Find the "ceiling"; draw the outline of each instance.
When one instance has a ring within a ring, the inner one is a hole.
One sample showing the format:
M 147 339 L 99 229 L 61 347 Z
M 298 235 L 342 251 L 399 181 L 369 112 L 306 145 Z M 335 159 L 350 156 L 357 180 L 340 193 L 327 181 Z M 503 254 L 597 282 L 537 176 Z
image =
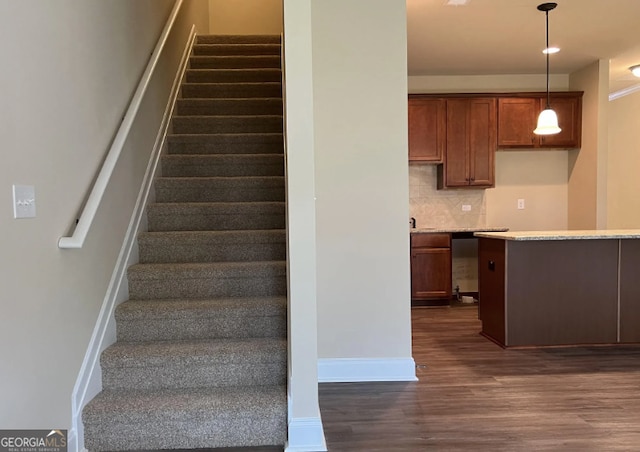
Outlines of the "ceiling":
M 539 74 L 545 72 L 545 55 L 541 52 L 545 45 L 545 14 L 536 9 L 542 0 L 468 0 L 468 4 L 463 6 L 446 5 L 448 0 L 407 0 L 408 54 L 408 75 L 476 75 L 499 74 Z M 551 74 L 567 74 L 582 68 L 599 59 L 610 59 L 610 93 L 640 84 L 640 79 L 633 77 L 627 67 L 640 63 L 640 36 L 637 31 L 640 20 L 640 0 L 557 0 L 558 7 L 549 13 L 549 43 L 562 48 L 559 53 L 550 56 Z

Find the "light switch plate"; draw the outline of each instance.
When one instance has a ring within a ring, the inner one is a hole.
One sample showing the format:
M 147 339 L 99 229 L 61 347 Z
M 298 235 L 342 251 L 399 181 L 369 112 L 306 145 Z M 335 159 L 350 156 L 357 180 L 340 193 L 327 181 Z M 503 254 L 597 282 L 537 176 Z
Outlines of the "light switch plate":
M 462 207 L 462 211 L 468 212 L 471 211 L 471 205 L 465 204 L 463 204 Z
M 36 217 L 35 189 L 34 186 L 24 185 L 17 185 L 13 184 L 13 203 L 14 217 L 15 219 L 24 218 L 32 218 Z
M 523 199 L 518 199 L 517 202 L 517 208 L 518 210 L 522 210 L 525 209 L 525 200 Z

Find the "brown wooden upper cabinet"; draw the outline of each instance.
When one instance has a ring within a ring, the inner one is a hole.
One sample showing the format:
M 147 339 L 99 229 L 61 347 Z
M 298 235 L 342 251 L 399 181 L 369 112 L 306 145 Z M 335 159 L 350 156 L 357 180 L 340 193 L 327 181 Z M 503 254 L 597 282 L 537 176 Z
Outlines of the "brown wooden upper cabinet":
M 470 98 L 451 98 L 446 100 L 446 140 L 444 164 L 438 168 L 438 188 L 453 187 L 494 187 L 494 156 L 496 148 L 496 98 L 468 97 Z
M 533 134 L 540 111 L 546 108 L 546 97 L 545 93 L 526 94 L 510 97 L 498 97 L 498 148 L 557 148 L 562 149 L 579 148 L 581 144 L 582 106 L 582 92 L 551 93 L 551 107 L 557 112 L 561 133 L 554 135 L 540 136 Z
M 408 105 L 409 140 L 409 162 L 442 163 L 444 151 L 446 135 L 446 103 L 444 99 L 413 98 L 409 98 Z

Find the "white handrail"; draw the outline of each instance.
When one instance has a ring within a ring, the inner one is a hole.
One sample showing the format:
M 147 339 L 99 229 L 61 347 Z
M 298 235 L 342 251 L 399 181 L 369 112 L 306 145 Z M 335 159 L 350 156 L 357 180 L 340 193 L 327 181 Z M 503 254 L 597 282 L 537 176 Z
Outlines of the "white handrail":
M 151 55 L 145 70 L 139 82 L 135 92 L 101 169 L 73 233 L 71 237 L 61 237 L 58 242 L 58 247 L 78 249 L 82 247 L 113 172 L 142 101 L 158 61 L 183 2 L 183 0 L 177 0 Z

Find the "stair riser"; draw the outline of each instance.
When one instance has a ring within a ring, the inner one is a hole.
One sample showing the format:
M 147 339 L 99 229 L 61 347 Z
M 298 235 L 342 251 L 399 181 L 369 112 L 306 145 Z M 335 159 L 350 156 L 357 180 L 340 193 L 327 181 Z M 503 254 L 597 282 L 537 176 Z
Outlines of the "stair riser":
M 275 55 L 279 56 L 281 52 L 281 46 L 278 44 L 248 44 L 244 43 L 240 44 L 204 44 L 198 43 L 193 46 L 193 55 L 200 55 L 222 56 L 233 55 Z
M 280 69 L 281 65 L 280 56 L 250 56 L 246 57 L 232 56 L 224 56 L 220 57 L 212 56 L 192 56 L 190 59 L 190 68 L 195 69 L 253 69 L 257 68 L 270 69 Z
M 282 445 L 286 442 L 287 420 L 286 410 L 282 415 L 274 416 L 270 413 L 257 413 L 241 417 L 231 415 L 225 418 L 203 415 L 198 419 L 177 420 L 170 417 L 148 416 L 148 419 L 132 422 L 115 415 L 111 421 L 95 422 L 84 422 L 85 449 L 92 451 L 115 451 L 177 449 L 183 450 L 234 447 L 245 447 L 267 445 Z
M 212 159 L 206 162 L 200 159 L 184 160 L 186 159 L 174 159 L 164 158 L 162 162 L 162 167 L 163 175 L 169 177 L 218 177 L 265 176 L 284 176 L 284 165 L 283 158 L 275 158 L 250 158 L 238 159 L 234 161 L 228 158 L 224 159 Z
M 230 84 L 226 83 L 196 84 L 187 84 L 182 86 L 182 99 L 199 98 L 274 98 L 281 97 L 282 93 L 280 83 L 270 82 L 268 83 L 246 83 Z
M 198 35 L 196 40 L 197 44 L 280 44 L 281 40 L 280 35 Z
M 219 231 L 238 230 L 248 230 L 283 229 L 285 226 L 285 220 L 283 214 L 256 214 L 252 215 L 242 214 L 217 215 L 214 213 L 210 215 L 205 215 L 197 212 L 191 213 L 186 211 L 181 215 L 172 214 L 168 215 L 164 215 L 159 212 L 148 212 L 149 231 L 153 232 L 170 231 L 198 231 L 215 230 Z
M 287 328 L 285 315 L 280 316 L 247 317 L 227 317 L 192 319 L 158 320 L 132 320 L 128 321 L 120 320 L 117 324 L 117 341 L 138 342 L 151 341 L 240 338 L 263 337 L 285 337 Z
M 144 245 L 139 245 L 140 255 L 140 263 L 177 263 L 200 262 L 236 262 L 259 261 L 277 261 L 286 259 L 286 247 L 284 243 L 222 245 L 213 243 L 208 243 L 197 246 L 191 245 L 182 246 L 180 242 L 160 247 L 150 241 Z
M 187 116 L 195 116 L 200 115 L 205 116 L 236 115 L 245 115 L 249 116 L 264 115 L 268 115 L 281 116 L 283 112 L 282 101 L 279 99 L 179 99 L 176 105 L 176 111 L 178 115 Z
M 208 137 L 202 134 L 201 140 L 183 141 L 173 141 L 170 139 L 168 145 L 168 154 L 172 155 L 179 154 L 282 154 L 284 145 L 282 139 L 282 135 L 278 138 L 269 140 L 257 141 L 242 140 L 243 137 L 251 138 L 251 135 L 236 135 L 237 139 L 232 139 L 224 140 L 217 136 Z
M 139 280 L 129 281 L 129 288 L 130 296 L 141 300 L 150 299 L 197 298 L 269 296 L 281 296 L 286 294 L 286 277 L 256 278 L 246 278 L 242 280 L 233 277 L 212 279 L 208 278 L 197 278 L 185 279 L 173 278 L 168 275 L 166 280 Z
M 221 364 L 191 366 L 167 365 L 162 367 L 134 368 L 102 368 L 102 375 L 103 389 L 109 390 L 126 389 L 170 389 L 216 387 L 241 386 L 286 385 L 286 365 L 284 361 L 272 363 Z
M 267 201 L 282 202 L 285 200 L 285 194 L 284 187 L 280 188 L 237 188 L 231 187 L 227 189 L 223 188 L 216 188 L 182 187 L 178 186 L 174 187 L 167 186 L 162 188 L 156 188 L 156 202 L 240 202 L 244 201 L 253 202 L 269 202 Z
M 215 69 L 213 70 L 187 70 L 185 77 L 187 83 L 227 83 L 256 82 L 282 82 L 282 73 L 280 69 L 264 69 L 242 70 L 221 70 Z
M 199 117 L 175 117 L 172 122 L 173 129 L 173 133 L 178 134 L 204 134 L 227 133 L 282 133 L 283 129 L 282 117 L 274 116 L 260 116 L 256 117 L 252 116 L 212 117 Z

